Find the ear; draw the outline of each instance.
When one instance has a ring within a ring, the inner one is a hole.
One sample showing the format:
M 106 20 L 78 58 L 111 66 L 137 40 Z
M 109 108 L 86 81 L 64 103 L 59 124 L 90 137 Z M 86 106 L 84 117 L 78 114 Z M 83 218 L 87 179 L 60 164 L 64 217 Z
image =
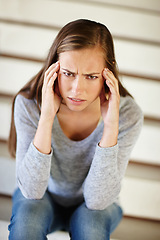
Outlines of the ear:
M 104 90 L 106 94 L 108 94 L 110 90 L 109 89 L 109 88 L 106 83 L 106 79 L 104 82 Z
M 103 69 L 103 74 L 102 74 L 104 82 L 103 84 L 104 86 L 104 90 L 107 95 L 110 91 L 109 88 L 106 83 L 106 80 L 104 76 L 104 71 Z M 106 66 L 106 68 L 107 68 L 107 67 Z
M 60 98 L 61 96 L 59 89 L 58 82 L 58 77 L 57 77 L 54 84 L 54 91 Z
M 105 102 L 106 98 L 105 93 L 106 95 L 105 91 L 105 87 L 103 83 L 103 86 L 99 96 L 100 98 L 100 103 L 103 104 Z

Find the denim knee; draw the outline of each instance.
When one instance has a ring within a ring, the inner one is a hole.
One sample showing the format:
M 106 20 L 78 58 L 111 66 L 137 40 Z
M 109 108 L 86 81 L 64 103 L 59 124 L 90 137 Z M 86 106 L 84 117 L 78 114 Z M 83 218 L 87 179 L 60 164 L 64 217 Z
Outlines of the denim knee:
M 47 235 L 49 231 L 49 227 L 50 217 L 47 213 L 52 211 L 50 205 L 48 204 L 47 197 L 43 197 L 45 198 L 41 200 L 30 200 L 23 197 L 19 189 L 15 192 L 15 193 L 13 197 L 13 204 L 12 215 L 9 227 L 8 228 L 10 232 L 9 236 L 9 240 L 33 240 L 37 239 L 39 240 L 43 240 L 47 239 L 46 236 Z
M 46 235 L 42 226 L 37 222 L 37 224 L 32 224 L 32 222 L 28 221 L 31 219 L 28 219 L 24 221 L 19 221 L 19 219 L 15 217 L 13 217 L 11 221 L 11 223 L 9 227 L 10 232 L 9 236 L 9 240 L 29 240 L 27 239 L 32 240 L 38 239 L 41 240 L 47 240 Z
M 106 240 L 110 239 L 110 235 L 112 231 L 113 231 L 120 221 L 122 217 L 122 211 L 120 207 L 116 204 L 113 204 L 104 210 L 91 210 L 87 208 L 85 204 L 83 204 L 78 208 L 76 210 L 71 217 L 70 226 L 70 231 L 71 239 L 74 240 L 78 239 L 79 240 L 97 240 L 101 239 L 102 240 Z

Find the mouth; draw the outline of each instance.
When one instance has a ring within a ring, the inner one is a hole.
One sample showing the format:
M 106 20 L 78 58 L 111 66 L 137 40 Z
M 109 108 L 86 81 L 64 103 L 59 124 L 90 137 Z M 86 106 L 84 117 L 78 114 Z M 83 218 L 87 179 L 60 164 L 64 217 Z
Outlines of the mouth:
M 76 98 L 68 97 L 68 98 L 72 103 L 76 104 L 80 104 L 86 101 L 87 100 Z

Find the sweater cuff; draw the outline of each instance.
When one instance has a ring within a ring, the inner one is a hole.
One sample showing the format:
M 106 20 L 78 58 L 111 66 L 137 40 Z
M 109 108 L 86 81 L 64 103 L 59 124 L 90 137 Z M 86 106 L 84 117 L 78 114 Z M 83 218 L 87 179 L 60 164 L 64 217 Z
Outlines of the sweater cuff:
M 49 154 L 45 154 L 41 152 L 37 149 L 33 143 L 32 141 L 30 146 L 32 155 L 33 157 L 34 153 L 37 157 L 38 155 L 38 159 L 40 157 L 47 159 L 45 158 L 51 158 L 52 154 L 53 154 L 53 150 L 51 146 L 51 152 Z
M 97 145 L 94 157 L 94 160 L 98 163 L 104 164 L 103 163 L 105 164 L 103 165 L 108 165 L 112 164 L 111 165 L 117 162 L 118 146 L 118 144 L 115 145 L 111 147 L 103 148 L 98 145 Z

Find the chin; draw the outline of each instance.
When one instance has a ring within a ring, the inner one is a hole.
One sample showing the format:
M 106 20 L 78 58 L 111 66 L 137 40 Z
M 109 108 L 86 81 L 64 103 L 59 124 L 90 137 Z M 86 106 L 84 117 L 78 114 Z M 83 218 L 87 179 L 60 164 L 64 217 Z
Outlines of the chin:
M 67 106 L 70 111 L 76 112 L 80 112 L 86 109 L 86 107 L 78 106 L 79 107 L 75 106 Z

